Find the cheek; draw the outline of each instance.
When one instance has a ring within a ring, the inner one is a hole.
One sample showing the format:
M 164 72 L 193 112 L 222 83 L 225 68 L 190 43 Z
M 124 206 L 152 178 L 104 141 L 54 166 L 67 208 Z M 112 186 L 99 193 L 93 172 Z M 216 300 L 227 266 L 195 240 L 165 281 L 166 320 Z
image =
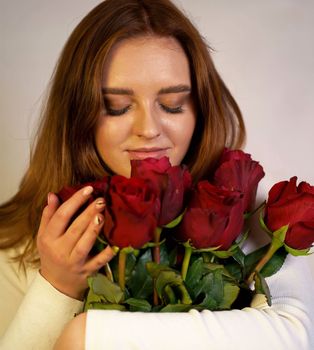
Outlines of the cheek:
M 96 143 L 103 144 L 105 144 L 109 146 L 111 145 L 113 146 L 117 144 L 123 139 L 125 132 L 125 123 L 123 123 L 120 119 L 112 117 L 113 118 L 105 117 L 104 117 L 100 119 L 100 120 L 97 127 L 95 136 L 96 138 Z
M 119 141 L 119 135 L 121 135 L 121 133 L 119 134 L 116 129 L 117 129 L 114 124 L 110 123 L 106 118 L 102 118 L 99 123 L 97 127 L 95 135 L 95 139 L 96 147 L 103 160 L 106 162 L 107 158 L 110 157 L 111 154 L 116 145 Z
M 192 137 L 195 127 L 196 119 L 195 114 L 192 112 L 186 116 L 184 120 L 180 123 L 178 123 L 178 127 L 179 129 L 177 133 L 178 137 L 179 139 L 180 137 L 180 143 L 182 144 L 182 148 L 186 148 L 187 149 L 191 141 Z
M 196 120 L 194 113 L 192 113 L 187 116 L 181 121 L 174 124 L 172 130 L 172 141 L 175 143 L 176 149 L 175 159 L 172 160 L 177 164 L 172 165 L 176 165 L 180 164 L 187 152 L 190 144 L 195 127 Z
M 123 122 L 121 123 L 116 119 L 103 118 L 97 127 L 95 134 L 95 142 L 97 150 L 100 156 L 113 173 L 121 175 L 128 177 L 130 176 L 130 164 L 129 160 L 122 151 L 122 146 L 127 138 L 128 133 L 128 129 L 126 127 L 127 123 Z

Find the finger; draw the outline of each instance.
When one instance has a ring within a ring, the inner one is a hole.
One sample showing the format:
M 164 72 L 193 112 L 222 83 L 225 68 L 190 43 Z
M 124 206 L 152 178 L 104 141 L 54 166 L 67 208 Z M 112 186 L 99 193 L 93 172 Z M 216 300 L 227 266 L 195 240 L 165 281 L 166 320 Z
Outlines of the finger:
M 100 214 L 96 214 L 90 223 L 86 230 L 77 243 L 73 248 L 72 252 L 70 253 L 71 257 L 72 260 L 76 262 L 81 261 L 85 261 L 96 240 L 99 233 L 103 225 L 104 219 L 102 215 Z
M 86 186 L 78 191 L 70 198 L 59 207 L 51 219 L 49 223 L 49 232 L 52 237 L 58 237 L 62 235 L 66 230 L 67 226 L 68 226 L 70 221 L 73 216 L 83 204 L 87 202 L 90 197 L 93 190 L 92 186 Z
M 106 205 L 104 198 L 98 198 L 85 209 L 82 214 L 79 215 L 68 228 L 64 236 L 65 240 L 71 245 L 71 251 L 74 246 L 78 241 L 86 230 L 93 219 L 99 212 L 103 211 Z
M 59 206 L 59 200 L 57 196 L 53 193 L 49 192 L 47 198 L 47 204 L 43 211 L 42 215 L 38 232 L 38 236 L 42 235 L 45 231 L 48 224 Z
M 90 259 L 86 264 L 85 267 L 86 271 L 90 271 L 92 273 L 96 272 L 102 267 L 106 265 L 116 254 L 116 252 L 109 246 L 108 246 L 98 254 Z

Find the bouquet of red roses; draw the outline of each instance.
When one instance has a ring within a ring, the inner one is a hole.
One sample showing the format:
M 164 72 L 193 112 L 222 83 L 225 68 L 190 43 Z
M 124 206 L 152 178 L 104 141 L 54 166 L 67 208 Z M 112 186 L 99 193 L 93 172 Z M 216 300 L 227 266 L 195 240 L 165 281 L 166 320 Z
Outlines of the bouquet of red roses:
M 117 251 L 117 256 L 96 275 L 89 278 L 89 290 L 85 300 L 85 309 L 114 309 L 126 311 L 166 312 L 180 312 L 192 309 L 226 310 L 249 306 L 254 294 L 264 294 L 271 305 L 271 298 L 265 279 L 278 271 L 281 267 L 287 254 L 306 255 L 314 242 L 314 187 L 302 181 L 297 187 L 297 177 L 275 184 L 270 191 L 267 201 L 254 210 L 257 187 L 264 174 L 263 167 L 243 151 L 225 149 L 216 169 L 210 179 L 193 184 L 190 173 L 185 166 L 171 166 L 167 157 L 159 159 L 131 160 L 131 178 L 115 175 L 90 183 L 94 187 L 93 198 L 101 196 L 106 200 L 104 227 L 93 249 L 96 253 L 109 244 Z M 270 237 L 270 243 L 246 255 L 241 248 L 250 233 L 250 221 L 253 213 L 260 211 L 260 225 Z M 82 185 L 74 188 L 64 188 L 58 193 L 61 200 L 69 198 Z

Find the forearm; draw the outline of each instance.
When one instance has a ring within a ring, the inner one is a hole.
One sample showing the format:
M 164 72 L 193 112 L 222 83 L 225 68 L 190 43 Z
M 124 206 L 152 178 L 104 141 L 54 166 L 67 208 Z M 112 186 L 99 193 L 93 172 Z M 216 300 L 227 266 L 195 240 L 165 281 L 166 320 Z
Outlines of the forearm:
M 82 302 L 72 299 L 61 293 L 54 288 L 38 273 L 35 278 L 25 296 L 13 320 L 9 326 L 1 340 L 1 345 L 3 349 L 12 350 L 20 349 L 22 344 L 24 350 L 33 349 L 39 350 L 41 349 L 45 350 L 52 349 L 53 345 L 60 334 L 66 323 L 70 321 L 74 316 L 74 314 L 80 312 L 82 308 Z

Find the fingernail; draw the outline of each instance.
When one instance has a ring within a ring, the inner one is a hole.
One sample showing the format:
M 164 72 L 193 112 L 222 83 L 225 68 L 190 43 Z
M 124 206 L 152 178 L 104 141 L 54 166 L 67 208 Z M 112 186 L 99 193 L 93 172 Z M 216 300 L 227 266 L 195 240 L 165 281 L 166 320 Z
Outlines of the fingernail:
M 100 225 L 103 221 L 101 216 L 97 215 L 96 215 L 94 219 L 94 223 L 97 225 Z
M 93 187 L 91 186 L 86 186 L 83 191 L 83 195 L 86 196 L 90 195 L 93 191 Z
M 97 208 L 100 208 L 105 206 L 105 204 L 106 204 L 104 199 L 102 198 L 100 198 L 96 200 L 95 204 Z
M 111 248 L 116 255 L 119 251 L 120 249 L 120 248 L 116 246 L 112 246 Z

